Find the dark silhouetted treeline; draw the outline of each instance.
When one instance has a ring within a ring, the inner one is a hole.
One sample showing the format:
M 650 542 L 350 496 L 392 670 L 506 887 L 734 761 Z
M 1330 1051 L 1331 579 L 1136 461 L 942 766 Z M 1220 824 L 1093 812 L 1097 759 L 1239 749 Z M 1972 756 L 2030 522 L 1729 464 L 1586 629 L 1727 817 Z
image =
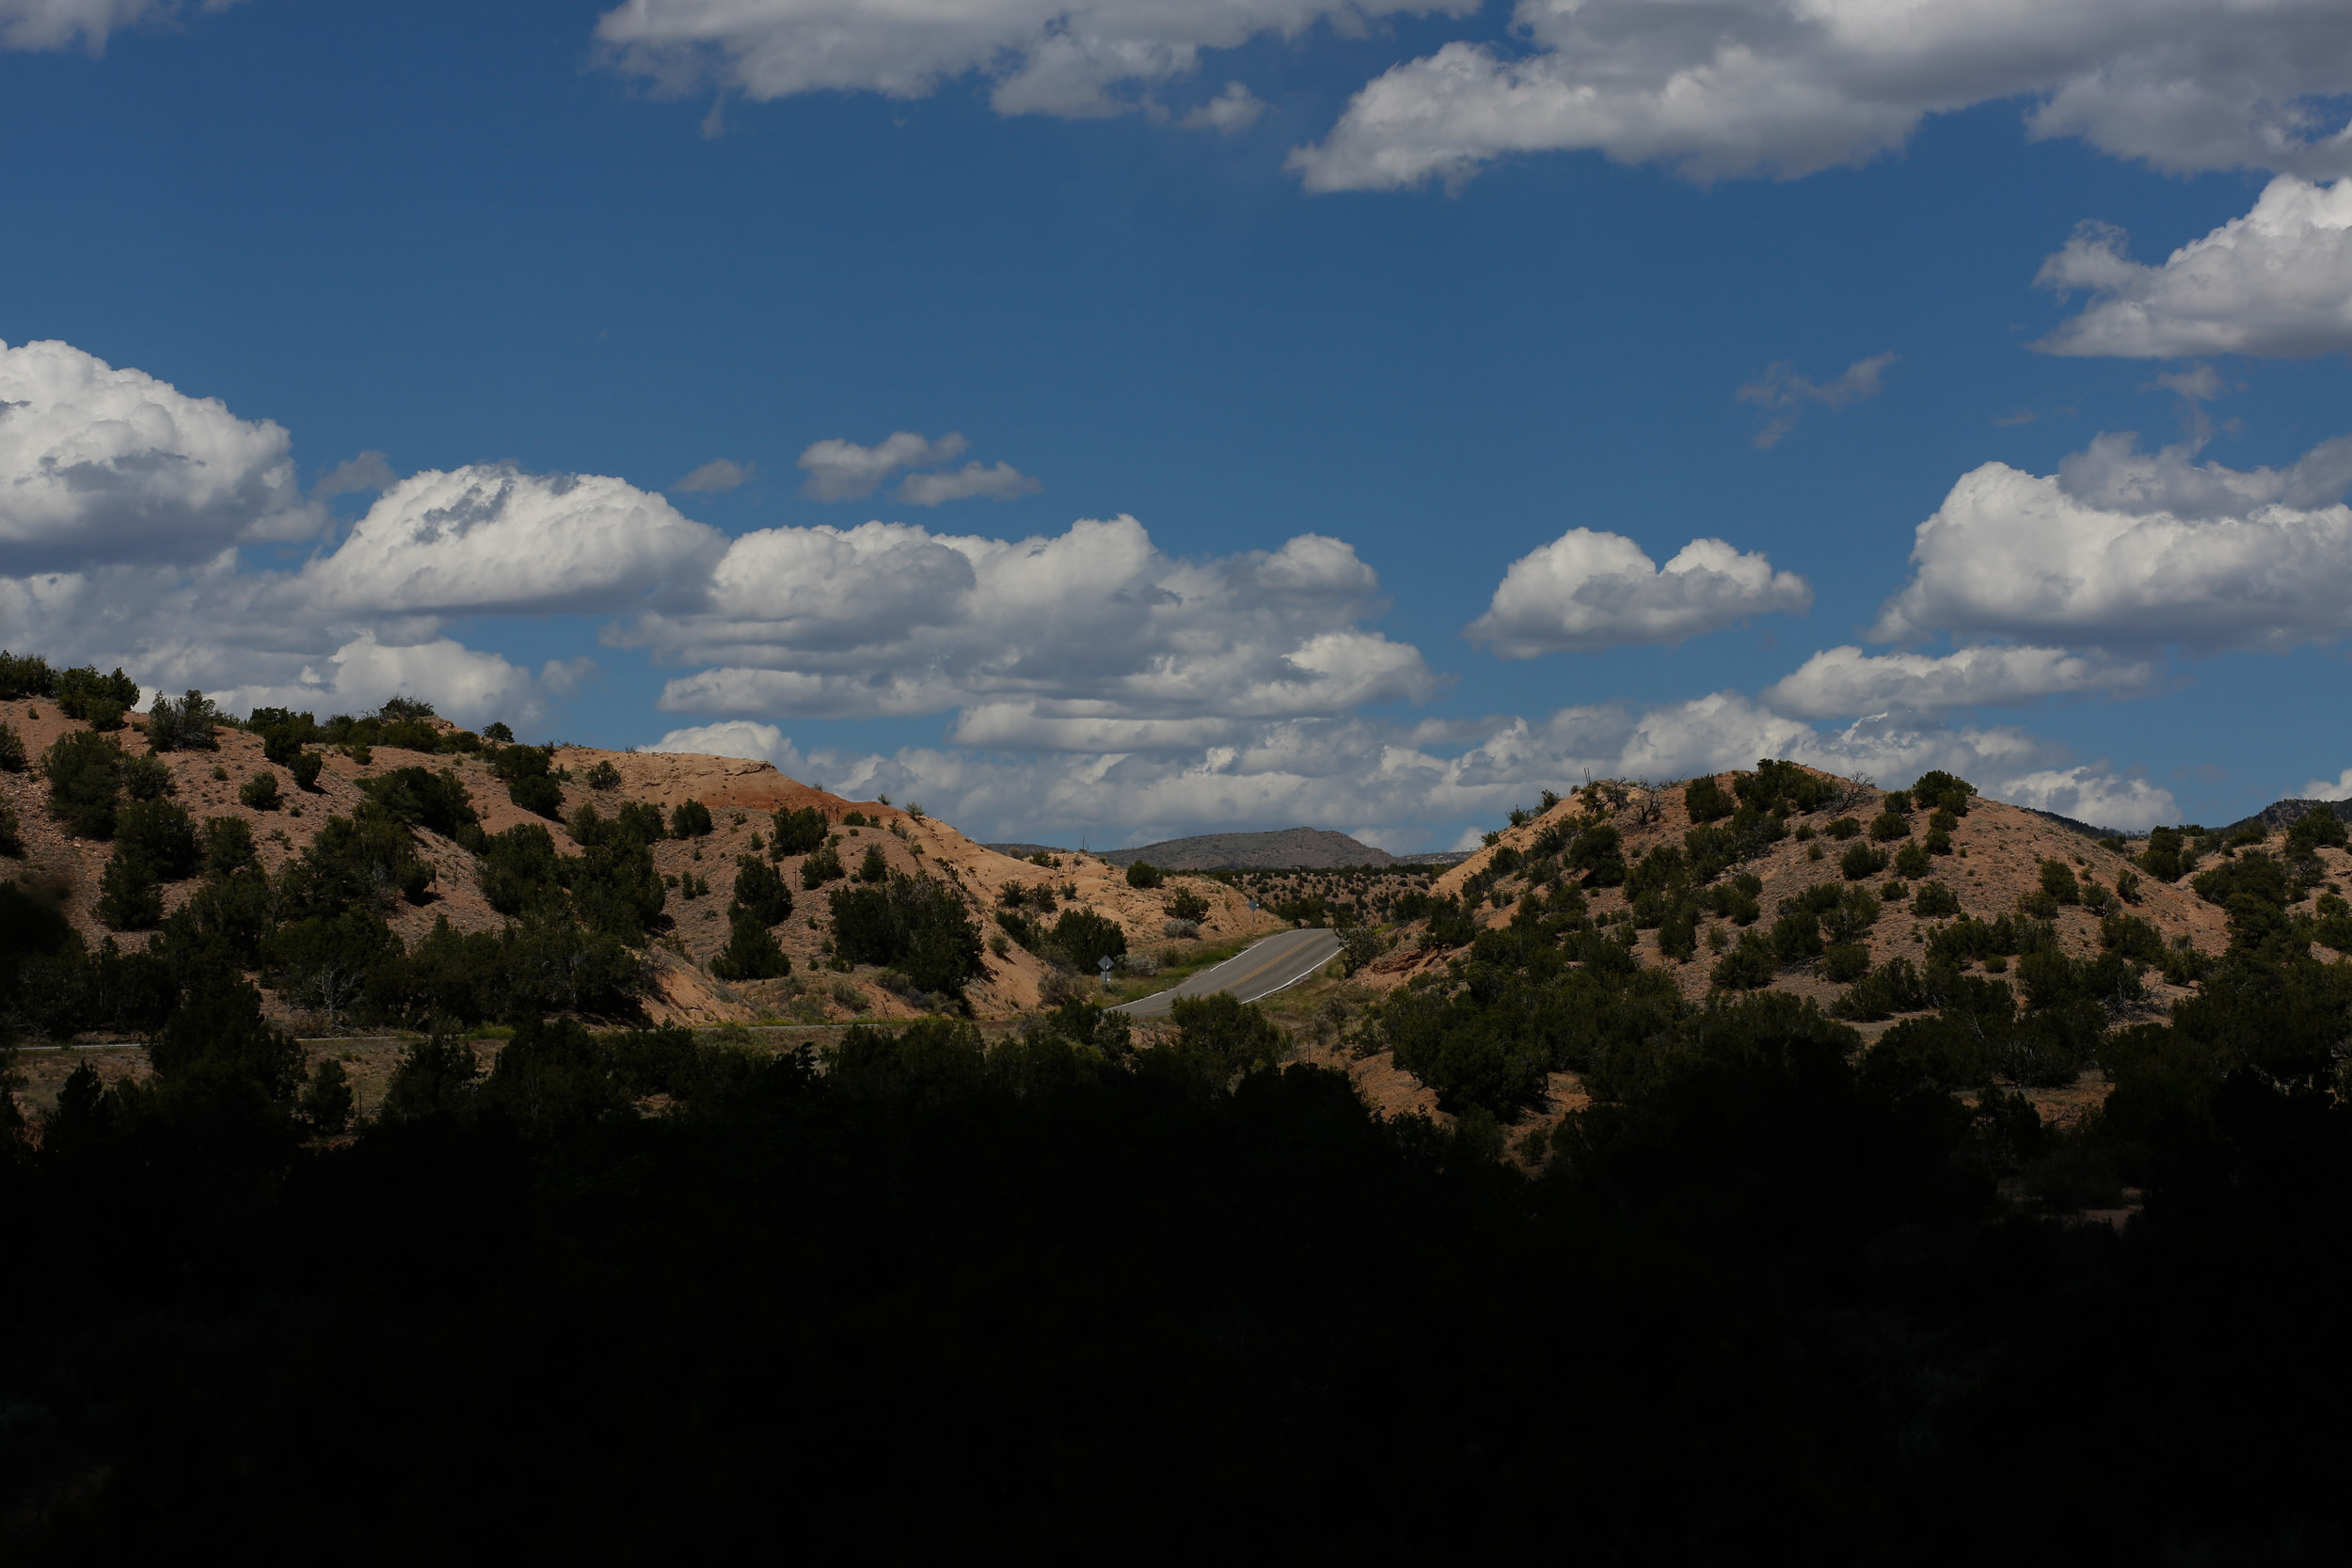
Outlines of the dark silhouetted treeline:
M 1534 1178 L 1494 1159 L 1492 1121 L 1380 1120 L 1332 1070 L 1282 1066 L 1279 1031 L 1228 997 L 1182 1006 L 1175 1043 L 1138 1052 L 1119 1018 L 1075 1004 L 992 1050 L 964 1023 L 851 1030 L 827 1060 L 530 1022 L 487 1067 L 457 1037 L 416 1044 L 374 1120 L 347 1141 L 322 1140 L 339 1112 L 240 982 L 183 991 L 157 1032 L 151 1083 L 107 1089 L 78 1073 L 34 1143 L 10 1120 L 0 1194 L 11 1260 L 0 1335 L 0 1515 L 11 1561 L 117 1561 L 135 1555 L 649 1557 L 748 1549 L 872 1561 L 997 1550 L 1158 1559 L 1454 1560 L 1501 1547 L 1606 1561 L 2317 1561 L 2345 1545 L 2337 1495 L 2351 1152 L 2333 1079 L 2342 1003 L 2287 978 L 2303 959 L 2256 940 L 2224 963 L 2222 1003 L 2110 1045 L 2116 1097 L 2084 1132 L 2056 1134 L 2002 1090 L 1963 1105 L 1933 1049 L 1857 1051 L 1846 1026 L 1774 994 L 1683 1014 L 1625 990 L 1654 1021 L 1595 1039 L 1599 1103 L 1565 1125 Z M 2126 1233 L 2061 1216 L 2103 1183 L 2132 1182 L 2147 1206 Z

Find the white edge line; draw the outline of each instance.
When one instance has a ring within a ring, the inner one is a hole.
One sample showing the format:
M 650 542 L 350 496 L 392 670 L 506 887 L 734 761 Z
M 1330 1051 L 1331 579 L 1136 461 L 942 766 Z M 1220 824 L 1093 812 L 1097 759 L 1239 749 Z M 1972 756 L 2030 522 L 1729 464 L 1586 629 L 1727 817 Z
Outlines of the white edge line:
M 1246 1000 L 1245 1005 L 1250 1004 L 1275 994 L 1295 985 L 1309 977 L 1322 967 L 1321 961 L 1311 969 L 1278 987 Z M 1237 963 L 1250 954 L 1257 945 L 1262 945 L 1265 942 L 1273 941 L 1287 933 L 1279 932 L 1273 933 L 1237 954 L 1232 958 L 1215 967 L 1219 968 L 1224 967 L 1224 963 Z M 1161 996 L 1170 994 L 1165 991 L 1156 993 L 1144 997 L 1138 998 L 1132 1002 L 1116 1005 L 1105 1011 L 1123 1011 L 1129 1008 L 1139 1006 Z M 1196 978 L 1203 977 L 1215 972 L 1213 968 Z M 1197 993 L 1201 996 L 1219 993 L 1213 991 Z M 1172 991 L 1179 988 L 1171 987 L 1168 991 Z M 1327 958 L 1322 962 L 1328 962 Z M 1197 997 L 1188 999 L 1199 999 Z
M 1246 1000 L 1245 1005 L 1250 1005 L 1288 989 L 1319 972 L 1330 960 L 1327 958 L 1318 962 L 1306 971 L 1279 986 Z

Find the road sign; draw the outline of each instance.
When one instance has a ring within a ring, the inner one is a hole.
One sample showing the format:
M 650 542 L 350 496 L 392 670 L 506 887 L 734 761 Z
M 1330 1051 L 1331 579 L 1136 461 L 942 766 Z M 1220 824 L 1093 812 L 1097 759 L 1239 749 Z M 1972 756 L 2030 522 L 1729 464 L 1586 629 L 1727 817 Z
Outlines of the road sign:
M 1113 966 L 1113 959 L 1107 956 L 1098 958 L 1098 966 L 1106 975 Z

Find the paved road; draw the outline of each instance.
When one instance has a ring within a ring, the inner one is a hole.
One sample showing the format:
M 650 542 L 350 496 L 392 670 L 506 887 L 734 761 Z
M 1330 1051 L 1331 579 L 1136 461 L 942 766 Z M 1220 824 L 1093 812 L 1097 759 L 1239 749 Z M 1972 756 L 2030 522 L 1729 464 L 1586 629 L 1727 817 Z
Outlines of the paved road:
M 1327 928 L 1293 928 L 1264 938 L 1232 958 L 1196 974 L 1173 988 L 1114 1008 L 1140 1018 L 1168 1014 L 1176 1000 L 1228 990 L 1246 1003 L 1267 996 L 1312 974 L 1337 956 L 1341 948 L 1336 933 Z

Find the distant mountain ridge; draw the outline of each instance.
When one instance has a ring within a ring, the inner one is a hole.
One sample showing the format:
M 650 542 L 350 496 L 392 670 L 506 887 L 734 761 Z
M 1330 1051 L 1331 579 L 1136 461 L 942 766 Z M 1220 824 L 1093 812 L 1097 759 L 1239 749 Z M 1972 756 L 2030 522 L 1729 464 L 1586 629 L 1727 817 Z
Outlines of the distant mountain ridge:
M 1410 864 L 1450 865 L 1465 856 L 1461 851 L 1439 851 L 1399 857 L 1335 831 L 1302 826 L 1279 831 L 1197 835 L 1116 850 L 1086 851 L 1112 864 L 1123 866 L 1143 861 L 1166 870 L 1327 868 Z M 1041 850 L 1057 854 L 1072 852 L 1059 847 L 1023 843 L 985 845 L 999 853 L 1025 859 Z
M 2330 811 L 2341 819 L 2352 821 L 2352 800 L 2332 801 L 2288 798 L 2275 801 L 2257 814 L 2230 824 L 2224 832 L 2233 832 L 2249 825 L 2258 825 L 2271 832 L 2290 827 L 2302 816 L 2315 811 Z

